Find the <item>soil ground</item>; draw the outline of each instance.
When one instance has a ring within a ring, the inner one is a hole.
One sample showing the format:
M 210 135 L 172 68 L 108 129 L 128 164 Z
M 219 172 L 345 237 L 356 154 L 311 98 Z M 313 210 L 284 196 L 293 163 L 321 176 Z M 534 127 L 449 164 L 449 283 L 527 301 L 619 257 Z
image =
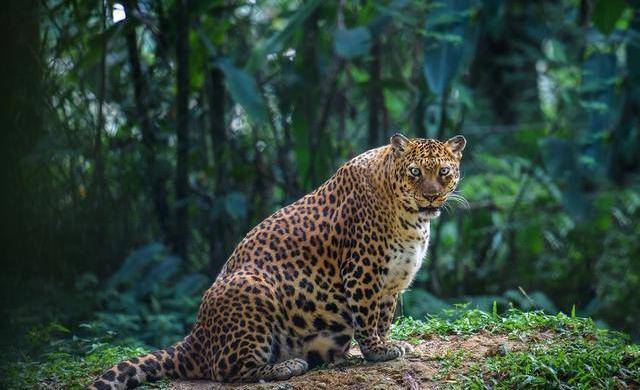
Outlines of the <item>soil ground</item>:
M 281 390 L 325 389 L 364 389 L 368 390 L 387 389 L 435 389 L 448 387 L 454 383 L 453 379 L 468 371 L 473 364 L 482 364 L 485 358 L 510 351 L 522 350 L 532 343 L 553 338 L 553 333 L 540 332 L 527 335 L 526 340 L 511 340 L 504 334 L 492 334 L 485 331 L 471 336 L 435 336 L 428 340 L 421 340 L 418 344 L 409 346 L 405 357 L 392 361 L 377 363 L 367 363 L 362 357 L 358 348 L 353 346 L 346 362 L 332 367 L 312 370 L 303 375 L 286 381 L 252 384 L 222 384 L 209 381 L 172 381 L 169 388 L 177 390 L 258 389 Z

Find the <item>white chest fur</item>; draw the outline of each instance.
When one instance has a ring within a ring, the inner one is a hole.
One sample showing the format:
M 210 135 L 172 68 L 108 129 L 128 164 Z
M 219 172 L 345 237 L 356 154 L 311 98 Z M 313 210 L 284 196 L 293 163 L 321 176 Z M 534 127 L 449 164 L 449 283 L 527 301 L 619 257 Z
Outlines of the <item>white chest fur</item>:
M 423 260 L 426 255 L 428 247 L 430 228 L 429 221 L 422 225 L 408 238 L 399 240 L 390 253 L 390 260 L 388 264 L 389 269 L 385 283 L 384 288 L 387 292 L 395 294 L 400 292 L 408 288 L 422 264 Z

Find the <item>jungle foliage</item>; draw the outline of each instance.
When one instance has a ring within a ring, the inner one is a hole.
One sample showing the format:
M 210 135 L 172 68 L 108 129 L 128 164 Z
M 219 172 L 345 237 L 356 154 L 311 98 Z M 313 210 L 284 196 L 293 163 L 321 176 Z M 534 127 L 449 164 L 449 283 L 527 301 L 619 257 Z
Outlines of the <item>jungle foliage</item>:
M 119 343 L 149 347 L 169 344 L 188 332 L 201 296 L 241 237 L 260 220 L 319 185 L 342 163 L 365 150 L 382 145 L 398 130 L 408 136 L 444 138 L 463 133 L 467 139 L 460 190 L 470 205 L 445 212 L 433 225 L 429 257 L 412 288 L 402 299 L 402 314 L 420 318 L 463 301 L 485 311 L 511 309 L 573 312 L 638 338 L 640 311 L 640 12 L 634 0 L 503 1 L 491 0 L 418 1 L 174 0 L 80 1 L 9 1 L 3 8 L 2 31 L 12 54 L 2 60 L 2 184 L 2 242 L 3 348 L 21 345 L 21 352 L 35 355 L 43 351 L 26 346 L 31 335 L 55 322 L 76 335 L 91 329 L 91 337 L 116 331 Z

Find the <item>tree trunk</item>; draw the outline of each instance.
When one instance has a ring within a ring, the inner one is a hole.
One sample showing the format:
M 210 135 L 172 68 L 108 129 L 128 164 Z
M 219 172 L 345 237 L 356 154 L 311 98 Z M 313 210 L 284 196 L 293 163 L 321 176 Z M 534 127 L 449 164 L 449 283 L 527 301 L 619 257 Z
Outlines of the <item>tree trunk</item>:
M 224 148 L 228 141 L 226 135 L 225 109 L 226 105 L 226 89 L 224 83 L 224 75 L 219 69 L 215 68 L 210 71 L 210 88 L 209 99 L 210 127 L 211 145 L 216 176 L 214 192 L 214 200 L 223 198 L 226 194 L 227 184 L 225 168 Z M 232 240 L 228 237 L 230 232 L 226 226 L 228 217 L 222 208 L 217 214 L 210 212 L 209 241 L 209 260 L 208 273 L 216 275 L 222 267 L 226 259 L 227 251 L 226 245 Z
M 188 6 L 188 0 L 177 0 L 177 32 L 176 36 L 177 88 L 176 104 L 177 112 L 177 148 L 175 193 L 176 197 L 174 241 L 176 253 L 186 260 L 189 233 L 188 222 L 188 179 L 189 125 L 188 99 L 189 92 L 188 57 L 189 53 L 188 40 L 188 27 L 189 23 Z
M 106 67 L 107 45 L 107 38 L 104 34 L 106 30 L 106 0 L 102 0 L 102 4 L 100 8 L 102 31 L 103 35 L 101 41 L 101 54 L 98 91 L 97 90 L 98 101 L 97 118 L 94 139 L 93 151 L 94 169 L 92 198 L 96 222 L 94 226 L 95 241 L 97 245 L 96 252 L 105 255 L 107 251 L 105 250 L 107 243 L 104 239 L 106 227 L 108 226 L 107 215 L 106 195 L 107 187 L 105 176 L 105 162 L 103 154 L 103 145 L 102 138 L 105 125 L 104 114 L 104 106 L 106 90 L 106 83 L 107 71 Z M 94 259 L 99 261 L 104 260 L 95 255 Z
M 435 138 L 440 140 L 443 139 L 446 133 L 448 122 L 448 117 L 447 108 L 450 90 L 451 86 L 447 86 L 444 91 L 443 95 L 441 96 L 439 111 L 439 119 L 437 132 Z
M 24 270 L 25 274 L 44 273 L 55 265 L 38 255 L 50 255 L 39 252 L 39 248 L 47 248 L 45 241 L 50 235 L 46 230 L 50 221 L 42 220 L 43 213 L 39 206 L 38 198 L 45 192 L 41 192 L 48 182 L 48 176 L 43 164 L 29 164 L 25 160 L 33 151 L 44 132 L 43 120 L 44 102 L 42 67 L 45 60 L 41 56 L 39 21 L 40 11 L 40 2 L 33 0 L 24 1 L 12 0 L 3 2 L 0 14 L 0 31 L 5 39 L 2 40 L 3 58 L 0 62 L 0 121 L 2 128 L 0 132 L 0 178 L 3 188 L 0 192 L 0 260 L 3 264 L 3 272 L 6 276 L 14 270 Z
M 285 183 L 287 200 L 294 200 L 300 197 L 302 193 L 298 179 L 297 169 L 292 157 L 293 151 L 293 143 L 290 130 L 291 125 L 290 124 L 285 117 L 282 117 L 281 122 L 283 131 L 282 152 L 282 167 Z
M 426 92 L 424 91 L 424 87 L 421 86 L 420 88 L 416 110 L 414 126 L 414 132 L 417 137 L 422 138 L 427 138 L 427 130 L 425 124 L 426 98 Z
M 253 161 L 253 170 L 254 177 L 250 200 L 252 206 L 247 214 L 246 226 L 251 226 L 255 224 L 255 221 L 259 221 L 266 217 L 267 205 L 270 198 L 271 188 L 270 183 L 267 179 L 270 174 L 268 163 L 263 159 L 263 154 L 258 147 L 259 138 L 256 126 L 252 126 L 252 146 L 254 150 Z
M 319 159 L 317 151 L 319 144 L 320 138 L 318 125 L 320 100 L 322 96 L 322 90 L 319 86 L 321 82 L 317 64 L 317 48 L 315 44 L 318 32 L 318 24 L 319 14 L 317 8 L 304 23 L 304 42 L 301 50 L 303 62 L 302 76 L 303 76 L 308 89 L 302 96 L 301 105 L 300 106 L 305 113 L 305 118 L 309 127 L 308 130 L 308 147 L 311 152 L 306 180 L 306 188 L 318 185 L 318 163 Z
M 171 242 L 172 237 L 169 222 L 169 213 L 164 175 L 161 175 L 158 169 L 156 157 L 156 149 L 158 142 L 151 122 L 147 112 L 147 102 L 145 98 L 145 91 L 144 80 L 137 46 L 135 29 L 129 29 L 126 35 L 126 40 L 129 60 L 130 72 L 132 79 L 134 94 L 136 118 L 142 134 L 143 152 L 146 168 L 145 166 L 146 173 L 145 177 L 148 182 L 149 190 L 163 238 L 165 242 Z M 133 7 L 128 7 L 126 12 L 129 13 Z
M 381 74 L 380 53 L 380 43 L 377 37 L 371 49 L 372 59 L 370 65 L 370 81 L 369 104 L 369 118 L 368 141 L 369 148 L 379 147 L 382 139 L 379 116 L 381 112 L 382 106 Z

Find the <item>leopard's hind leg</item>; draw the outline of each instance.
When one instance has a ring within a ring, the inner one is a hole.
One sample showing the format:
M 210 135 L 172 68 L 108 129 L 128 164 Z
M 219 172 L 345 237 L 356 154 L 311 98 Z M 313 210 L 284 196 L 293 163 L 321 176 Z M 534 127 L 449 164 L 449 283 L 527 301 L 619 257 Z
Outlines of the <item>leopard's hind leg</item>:
M 246 329 L 237 330 L 222 337 L 227 340 L 221 347 L 213 353 L 212 372 L 212 378 L 219 381 L 230 382 L 249 382 L 285 380 L 304 373 L 309 369 L 306 361 L 300 358 L 294 358 L 282 348 L 275 336 L 274 331 L 277 326 L 267 321 L 263 314 L 256 316 L 249 313 L 245 318 L 239 322 L 247 325 Z M 222 323 L 223 328 L 233 329 L 230 324 Z M 265 321 L 253 320 L 262 317 Z
M 205 305 L 210 305 L 214 320 L 211 325 L 211 332 L 213 343 L 210 360 L 211 376 L 213 380 L 227 382 L 249 382 L 285 380 L 304 373 L 308 370 L 308 363 L 301 358 L 297 340 L 285 331 L 285 317 L 277 294 L 269 283 L 256 274 L 244 273 L 233 277 L 230 283 L 222 287 L 219 292 L 206 301 Z

